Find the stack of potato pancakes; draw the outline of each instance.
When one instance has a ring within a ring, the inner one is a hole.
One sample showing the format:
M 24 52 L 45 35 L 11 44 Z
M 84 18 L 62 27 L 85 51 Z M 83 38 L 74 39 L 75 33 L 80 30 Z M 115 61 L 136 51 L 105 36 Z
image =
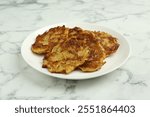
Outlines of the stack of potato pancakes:
M 60 26 L 49 29 L 49 30 L 41 35 L 37 35 L 35 42 L 32 46 L 31 49 L 33 53 L 39 54 L 44 56 L 43 63 L 42 67 L 48 69 L 48 71 L 58 73 L 65 73 L 67 74 L 71 72 L 76 69 L 80 69 L 82 71 L 86 72 L 90 72 L 95 71 L 101 68 L 105 63 L 104 59 L 113 53 L 118 49 L 119 45 L 116 38 L 107 33 L 98 31 L 94 31 L 84 30 L 78 27 L 70 28 L 66 27 L 63 25 L 64 26 Z

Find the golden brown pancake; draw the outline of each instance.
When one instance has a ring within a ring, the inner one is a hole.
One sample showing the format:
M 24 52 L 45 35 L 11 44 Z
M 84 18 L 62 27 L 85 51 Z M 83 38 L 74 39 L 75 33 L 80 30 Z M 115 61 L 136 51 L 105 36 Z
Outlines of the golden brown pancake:
M 106 59 L 106 55 L 105 55 L 103 47 L 100 45 L 99 41 L 95 38 L 95 34 L 94 34 L 90 31 L 86 30 L 82 30 L 80 33 L 81 36 L 77 37 L 81 40 L 87 39 L 86 40 L 86 44 L 85 42 L 86 46 L 88 46 L 90 49 L 90 54 L 88 58 L 89 59 L 85 61 L 85 63 L 78 67 L 83 71 L 86 72 L 90 72 L 95 71 L 101 68 L 105 62 L 104 61 L 105 57 Z
M 31 49 L 32 51 L 33 52 L 37 54 L 44 54 L 48 52 L 49 50 L 50 52 L 52 48 L 59 43 L 62 43 L 66 38 L 67 40 L 68 34 L 69 29 L 64 26 L 59 26 L 57 27 L 56 27 L 49 29 L 50 30 L 46 32 L 41 35 L 38 35 L 36 38 L 36 40 L 34 44 L 33 44 Z
M 90 72 L 95 71 L 99 69 L 105 64 L 104 60 L 106 57 L 106 55 L 102 46 L 98 43 L 92 47 L 91 45 L 90 48 L 90 55 L 88 59 L 83 65 L 79 66 L 80 69 L 85 72 Z
M 89 54 L 89 50 L 88 46 L 85 45 L 86 39 L 84 40 L 80 40 L 76 37 L 78 37 L 78 30 L 77 30 L 74 28 L 69 30 L 69 34 L 68 38 L 64 42 L 53 47 L 52 51 L 45 55 L 43 62 L 43 67 L 47 67 L 50 72 L 63 73 L 69 73 L 71 72 L 79 66 L 83 64 L 88 58 Z

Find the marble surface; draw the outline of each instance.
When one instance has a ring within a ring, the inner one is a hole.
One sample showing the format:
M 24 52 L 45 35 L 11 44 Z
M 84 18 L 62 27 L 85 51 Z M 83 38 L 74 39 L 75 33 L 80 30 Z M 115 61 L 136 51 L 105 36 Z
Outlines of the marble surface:
M 150 99 L 150 0 L 0 0 L 0 99 L 75 99 L 126 99 Z M 95 79 L 78 81 L 64 80 L 53 78 L 49 76 L 42 74 L 33 69 L 26 64 L 23 59 L 20 52 L 20 48 L 23 41 L 29 34 L 35 30 L 47 25 L 51 24 L 65 22 L 69 22 L 67 21 L 78 22 L 83 21 L 81 22 L 95 23 L 100 25 L 109 27 L 115 30 L 120 33 L 126 38 L 128 39 L 132 47 L 132 52 L 131 56 L 125 65 L 116 70 L 111 73 Z

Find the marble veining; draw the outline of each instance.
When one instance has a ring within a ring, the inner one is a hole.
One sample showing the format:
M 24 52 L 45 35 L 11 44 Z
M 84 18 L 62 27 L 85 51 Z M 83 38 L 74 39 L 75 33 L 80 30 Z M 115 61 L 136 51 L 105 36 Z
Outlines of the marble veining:
M 149 94 L 150 86 L 150 0 L 0 0 L 0 99 L 27 99 L 25 100 L 34 99 L 48 99 L 57 100 L 61 99 L 63 100 L 70 99 L 74 100 L 83 99 L 91 100 L 92 99 L 123 99 L 127 100 L 134 99 L 150 99 L 150 92 Z M 40 73 L 29 66 L 25 63 L 21 55 L 20 51 L 21 45 L 24 39 L 31 33 L 35 30 L 44 26 L 56 23 L 67 22 L 86 22 L 91 23 L 109 27 L 117 31 L 123 35 L 130 42 L 132 49 L 132 54 L 127 63 L 118 69 L 106 75 L 102 76 L 98 78 L 86 80 L 76 81 L 57 79 Z

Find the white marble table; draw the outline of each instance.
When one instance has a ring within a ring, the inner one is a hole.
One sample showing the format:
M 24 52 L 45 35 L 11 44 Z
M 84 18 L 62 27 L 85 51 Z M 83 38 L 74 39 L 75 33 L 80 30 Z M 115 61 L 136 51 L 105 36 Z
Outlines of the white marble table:
M 0 99 L 150 99 L 150 0 L 0 0 Z M 127 63 L 120 68 L 104 76 L 95 79 L 78 81 L 62 80 L 54 78 L 40 73 L 28 66 L 24 61 L 21 55 L 20 50 L 21 45 L 24 39 L 33 31 L 47 25 L 56 23 L 65 22 L 69 21 L 76 22 L 82 21 L 83 22 L 94 23 L 105 26 L 110 27 L 123 35 L 128 39 L 132 47 L 132 54 Z

